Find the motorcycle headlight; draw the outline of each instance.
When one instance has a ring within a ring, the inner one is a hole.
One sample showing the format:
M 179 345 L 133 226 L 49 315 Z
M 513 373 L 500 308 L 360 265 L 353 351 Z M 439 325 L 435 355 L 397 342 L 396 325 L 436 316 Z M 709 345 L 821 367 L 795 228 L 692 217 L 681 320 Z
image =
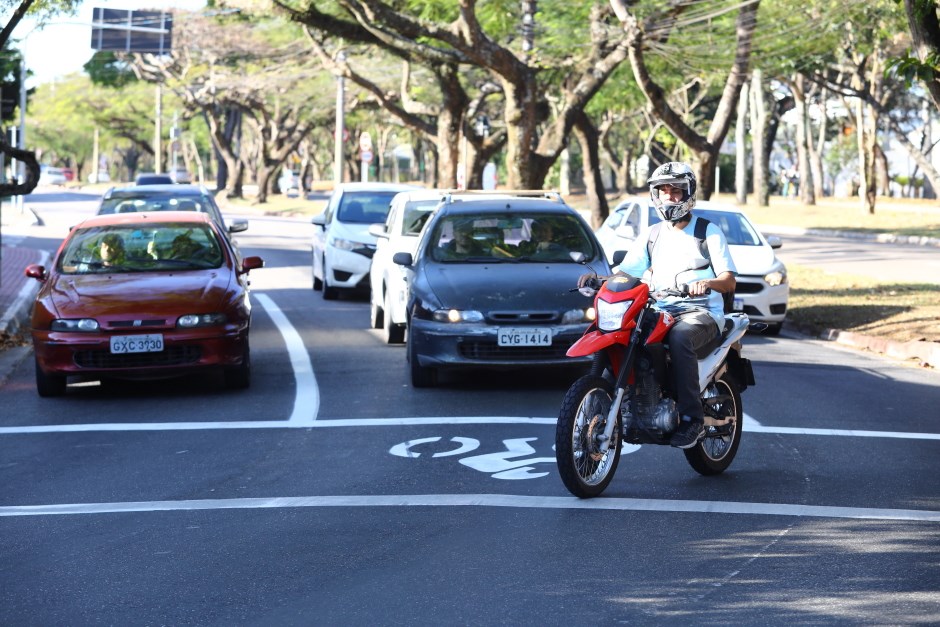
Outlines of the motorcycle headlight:
M 474 310 L 438 309 L 433 314 L 433 319 L 438 322 L 447 322 L 451 323 L 464 322 L 482 322 L 484 318 L 482 312 Z
M 339 238 L 332 238 L 329 243 L 336 248 L 349 251 L 352 251 L 358 248 L 362 247 L 362 245 L 351 241 Z
M 589 322 L 593 320 L 593 308 L 589 308 L 587 309 L 573 309 L 565 312 L 562 317 L 561 324 L 575 324 L 583 322 Z
M 93 332 L 98 331 L 99 325 L 97 320 L 88 318 L 90 319 L 57 319 L 52 321 L 51 326 L 51 331 L 82 332 Z
M 615 331 L 621 328 L 623 316 L 632 305 L 634 301 L 630 300 L 614 303 L 609 303 L 602 300 L 597 300 L 597 318 L 599 328 L 603 331 Z
M 177 321 L 178 328 L 193 328 L 224 325 L 226 321 L 226 315 L 219 313 L 212 313 L 210 314 L 191 314 L 180 316 Z

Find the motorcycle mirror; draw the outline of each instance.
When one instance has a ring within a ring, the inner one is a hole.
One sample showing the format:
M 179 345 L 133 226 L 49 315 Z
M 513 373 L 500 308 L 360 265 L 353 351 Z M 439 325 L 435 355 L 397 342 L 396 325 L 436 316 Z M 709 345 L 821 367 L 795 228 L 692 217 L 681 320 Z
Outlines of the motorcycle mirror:
M 576 251 L 570 253 L 570 258 L 576 263 L 583 264 L 586 260 L 586 255 L 582 252 Z

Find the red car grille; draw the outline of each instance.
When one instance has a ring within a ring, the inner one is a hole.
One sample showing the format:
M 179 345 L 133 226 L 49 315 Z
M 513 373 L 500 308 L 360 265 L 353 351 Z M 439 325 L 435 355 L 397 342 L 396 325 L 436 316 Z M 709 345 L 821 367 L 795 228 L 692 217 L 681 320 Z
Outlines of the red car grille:
M 184 365 L 198 362 L 201 356 L 201 349 L 197 346 L 171 346 L 160 352 L 142 353 L 112 354 L 106 351 L 75 351 L 74 360 L 77 366 L 81 368 L 98 369 L 122 369 Z
M 535 361 L 565 358 L 568 347 L 559 345 L 543 347 L 501 347 L 494 342 L 461 342 L 459 346 L 459 352 L 463 358 L 475 360 L 511 361 L 528 360 Z

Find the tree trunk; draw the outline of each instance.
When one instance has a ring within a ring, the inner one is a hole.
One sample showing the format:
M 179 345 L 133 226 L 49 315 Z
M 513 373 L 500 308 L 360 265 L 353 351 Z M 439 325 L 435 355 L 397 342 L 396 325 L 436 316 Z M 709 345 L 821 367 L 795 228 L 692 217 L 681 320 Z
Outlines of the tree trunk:
M 747 146 L 746 141 L 747 133 L 748 102 L 749 98 L 747 82 L 742 85 L 739 97 L 735 133 L 736 154 L 735 173 L 735 181 L 736 201 L 737 205 L 747 205 Z
M 770 151 L 765 149 L 765 140 L 770 122 L 768 112 L 768 107 L 762 81 L 762 72 L 758 69 L 754 69 L 752 76 L 750 92 L 751 107 L 750 105 L 752 152 L 752 171 L 753 191 L 756 197 L 758 206 L 769 206 L 769 183 L 768 176 Z
M 592 227 L 597 229 L 607 217 L 609 213 L 601 171 L 601 165 L 597 130 L 586 114 L 582 112 L 577 116 L 572 130 L 578 139 L 581 149 L 587 200 L 590 211 Z
M 812 174 L 813 189 L 816 199 L 825 197 L 824 176 L 824 170 L 822 160 L 822 155 L 825 149 L 825 145 L 828 117 L 826 109 L 827 93 L 826 88 L 822 88 L 819 98 L 820 106 L 820 121 L 818 135 L 814 141 L 811 124 L 807 126 L 807 145 L 810 170 Z
M 794 96 L 796 106 L 795 111 L 797 115 L 796 136 L 797 159 L 799 176 L 798 185 L 798 195 L 803 205 L 816 205 L 812 173 L 810 169 L 808 153 L 809 153 L 808 144 L 810 140 L 808 110 L 805 87 L 805 77 L 798 72 L 791 83 L 791 90 Z

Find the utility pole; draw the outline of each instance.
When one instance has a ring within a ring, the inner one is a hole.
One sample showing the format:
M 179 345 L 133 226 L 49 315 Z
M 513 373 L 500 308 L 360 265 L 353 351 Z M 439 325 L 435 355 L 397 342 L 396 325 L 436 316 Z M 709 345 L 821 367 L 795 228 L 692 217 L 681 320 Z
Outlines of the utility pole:
M 527 58 L 531 55 L 534 49 L 535 19 L 535 14 L 537 11 L 537 0 L 522 0 L 522 50 Z
M 336 112 L 334 150 L 334 188 L 339 186 L 343 181 L 343 167 L 344 163 L 343 138 L 345 133 L 344 122 L 344 79 L 342 67 L 337 72 L 337 79 Z M 345 62 L 346 58 L 344 51 L 339 51 L 336 58 L 341 67 Z

